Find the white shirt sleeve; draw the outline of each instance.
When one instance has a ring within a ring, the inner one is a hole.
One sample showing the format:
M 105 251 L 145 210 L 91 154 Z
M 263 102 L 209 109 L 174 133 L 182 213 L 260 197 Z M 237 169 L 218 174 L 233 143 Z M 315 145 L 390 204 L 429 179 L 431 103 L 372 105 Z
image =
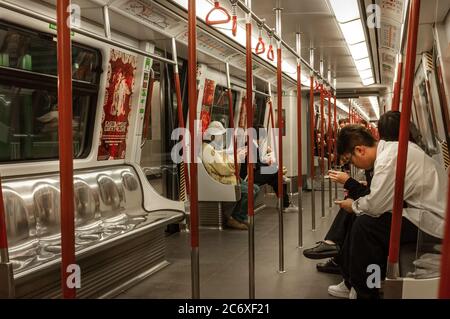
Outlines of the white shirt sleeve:
M 393 163 L 386 162 L 376 166 L 370 188 L 370 194 L 362 197 L 352 203 L 352 210 L 357 214 L 365 214 L 374 217 L 378 217 L 388 211 L 391 211 L 393 206 L 395 175 L 395 162 Z

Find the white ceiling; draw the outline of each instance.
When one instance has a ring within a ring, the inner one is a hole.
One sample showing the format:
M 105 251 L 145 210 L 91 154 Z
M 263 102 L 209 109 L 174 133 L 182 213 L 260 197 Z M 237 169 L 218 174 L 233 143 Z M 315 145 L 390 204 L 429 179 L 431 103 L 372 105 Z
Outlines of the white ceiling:
M 295 48 L 295 33 L 298 32 L 302 33 L 302 57 L 309 62 L 309 51 L 310 47 L 315 48 L 315 69 L 319 70 L 320 59 L 324 59 L 324 66 L 325 72 L 329 67 L 332 72 L 332 77 L 337 76 L 337 88 L 353 88 L 362 86 L 360 78 L 355 66 L 352 58 L 331 9 L 326 0 L 305 0 L 301 1 L 295 0 L 284 0 L 280 2 L 283 8 L 282 17 L 282 37 L 291 47 Z M 275 26 L 275 16 L 273 9 L 276 5 L 276 0 L 261 0 L 257 1 L 253 1 L 253 11 L 260 17 L 266 19 L 266 23 L 270 26 Z

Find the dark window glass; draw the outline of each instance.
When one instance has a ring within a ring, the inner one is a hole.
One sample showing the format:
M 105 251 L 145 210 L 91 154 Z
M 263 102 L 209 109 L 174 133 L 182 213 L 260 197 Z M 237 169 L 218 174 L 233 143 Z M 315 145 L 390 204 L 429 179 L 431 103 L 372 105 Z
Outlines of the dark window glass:
M 57 75 L 57 46 L 52 35 L 38 33 L 24 30 L 7 25 L 0 22 L 0 66 L 51 75 Z M 82 47 L 74 44 L 72 48 L 72 67 L 73 79 L 92 83 L 96 82 L 99 69 L 99 54 L 94 50 Z
M 56 45 L 52 36 L 26 30 L 0 22 L 0 162 L 51 159 L 58 158 L 58 124 L 57 67 Z M 72 122 L 74 158 L 86 157 L 90 150 L 98 91 L 99 66 L 101 62 L 101 57 L 98 51 L 72 44 L 73 62 L 73 118 Z
M 224 87 L 216 85 L 214 96 L 214 102 L 211 108 L 211 121 L 218 121 L 222 123 L 225 128 L 230 128 L 230 118 L 229 105 L 228 90 Z M 232 96 L 233 112 L 236 117 L 236 92 L 232 90 Z

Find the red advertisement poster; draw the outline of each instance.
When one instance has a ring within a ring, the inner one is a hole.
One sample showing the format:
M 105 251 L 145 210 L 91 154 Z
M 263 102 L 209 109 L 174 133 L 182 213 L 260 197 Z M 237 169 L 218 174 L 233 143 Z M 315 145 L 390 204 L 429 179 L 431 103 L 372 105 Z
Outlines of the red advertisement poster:
M 214 81 L 206 79 L 205 82 L 204 94 L 203 96 L 202 107 L 200 115 L 200 119 L 202 124 L 202 133 L 204 133 L 208 127 L 208 126 L 211 121 L 211 108 L 214 102 L 214 100 L 215 86 L 216 86 Z
M 134 79 L 136 67 L 136 57 L 117 50 L 112 49 L 108 69 L 108 85 L 106 89 L 103 110 L 101 139 L 98 151 L 98 160 L 109 160 L 124 159 L 126 150 L 126 141 L 128 129 L 131 106 L 131 98 L 134 87 Z

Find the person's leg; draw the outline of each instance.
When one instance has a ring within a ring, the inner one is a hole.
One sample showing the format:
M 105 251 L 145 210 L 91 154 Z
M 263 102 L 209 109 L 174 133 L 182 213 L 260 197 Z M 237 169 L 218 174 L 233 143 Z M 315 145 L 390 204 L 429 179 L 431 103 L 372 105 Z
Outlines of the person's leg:
M 337 244 L 338 246 L 342 246 L 350 224 L 352 219 L 355 217 L 354 214 L 349 214 L 344 209 L 340 209 L 337 214 L 324 239 L 329 242 Z
M 367 284 L 367 279 L 370 274 L 367 271 L 369 265 L 376 265 L 380 267 L 381 273 L 381 280 L 385 277 L 387 262 L 390 232 L 391 219 L 392 215 L 388 212 L 378 218 L 374 218 L 367 215 L 362 215 L 356 218 L 351 231 L 350 248 L 350 253 L 351 259 L 349 263 L 349 280 L 351 285 L 356 291 L 358 298 L 365 299 L 379 298 L 379 288 L 369 288 Z
M 247 223 L 248 209 L 248 185 L 246 182 L 241 184 L 241 199 L 240 203 L 234 211 L 232 217 L 239 221 L 243 223 Z M 259 192 L 260 188 L 257 184 L 253 184 L 253 195 L 255 199 L 257 193 Z

